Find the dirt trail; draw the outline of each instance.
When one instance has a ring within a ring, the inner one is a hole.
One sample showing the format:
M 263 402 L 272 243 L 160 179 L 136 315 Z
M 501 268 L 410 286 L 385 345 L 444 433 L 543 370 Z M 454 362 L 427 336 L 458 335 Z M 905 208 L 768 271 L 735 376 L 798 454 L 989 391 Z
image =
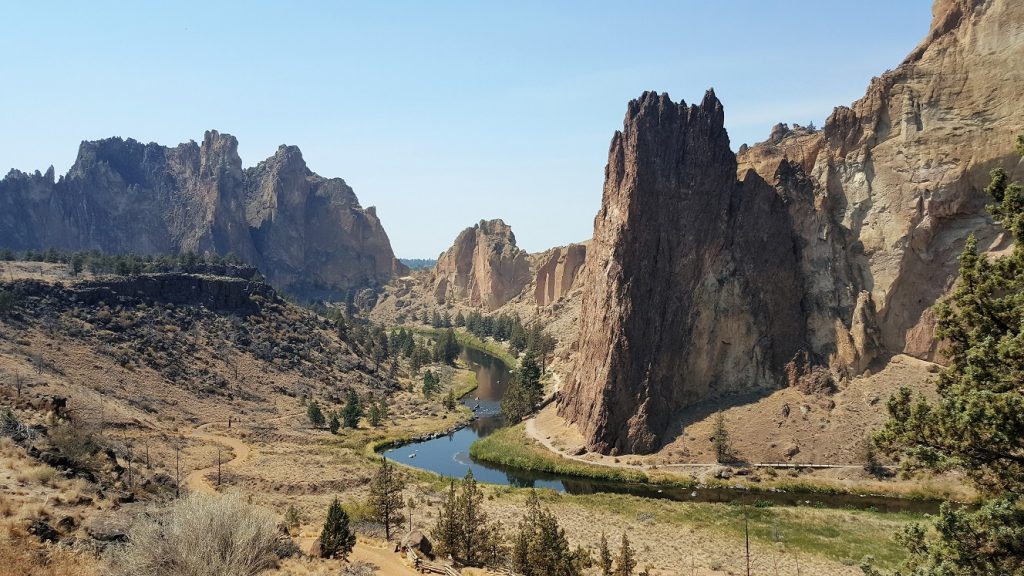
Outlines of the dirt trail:
M 348 562 L 365 562 L 377 566 L 380 574 L 390 576 L 394 575 L 403 576 L 416 576 L 420 574 L 405 562 L 400 554 L 394 552 L 394 543 L 383 542 L 358 537 L 352 552 L 348 558 Z M 299 538 L 299 546 L 305 553 L 309 554 L 318 536 L 310 532 L 304 532 Z
M 199 426 L 187 434 L 189 438 L 223 445 L 231 449 L 234 457 L 230 460 L 221 463 L 221 469 L 237 466 L 246 460 L 252 452 L 251 446 L 236 438 L 205 431 L 212 423 L 207 423 Z M 206 474 L 217 469 L 217 464 L 215 463 L 210 466 L 192 471 L 184 480 L 184 485 L 187 490 L 211 494 L 216 492 L 215 486 L 206 478 Z
M 237 438 L 207 431 L 215 422 L 201 424 L 185 435 L 190 438 L 222 445 L 231 449 L 234 455 L 233 459 L 221 463 L 221 468 L 234 467 L 246 461 L 253 452 L 253 448 L 248 444 Z M 215 488 L 211 482 L 206 479 L 206 474 L 216 470 L 218 464 L 214 463 L 210 466 L 192 471 L 184 480 L 184 486 L 189 490 L 211 494 L 216 492 Z M 296 412 L 284 414 L 264 420 L 263 424 L 289 419 L 294 419 L 306 412 Z

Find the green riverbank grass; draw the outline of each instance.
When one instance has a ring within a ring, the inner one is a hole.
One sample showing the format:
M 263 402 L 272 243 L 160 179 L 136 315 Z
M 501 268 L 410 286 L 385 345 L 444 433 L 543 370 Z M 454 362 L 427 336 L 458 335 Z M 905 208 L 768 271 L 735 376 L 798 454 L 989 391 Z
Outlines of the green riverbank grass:
M 473 458 L 507 467 L 580 477 L 612 481 L 639 483 L 651 482 L 651 478 L 643 471 L 594 465 L 561 457 L 553 453 L 526 435 L 523 423 L 501 429 L 473 443 L 470 448 L 470 454 Z
M 572 495 L 573 502 L 588 508 L 639 518 L 648 523 L 676 525 L 692 529 L 715 531 L 735 538 L 737 543 L 742 543 L 744 535 L 744 516 L 748 517 L 751 541 L 775 547 L 781 554 L 796 552 L 820 556 L 849 565 L 859 564 L 866 556 L 873 556 L 876 566 L 886 569 L 896 568 L 906 557 L 906 551 L 896 543 L 894 536 L 910 523 L 923 520 L 925 516 L 907 513 L 886 513 L 805 507 L 761 507 L 700 503 L 682 503 L 616 494 Z

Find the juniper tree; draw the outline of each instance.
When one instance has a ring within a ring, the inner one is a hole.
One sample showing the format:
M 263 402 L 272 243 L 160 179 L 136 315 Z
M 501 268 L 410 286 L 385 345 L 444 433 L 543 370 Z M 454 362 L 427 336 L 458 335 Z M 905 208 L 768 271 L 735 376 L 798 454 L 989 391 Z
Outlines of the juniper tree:
M 729 462 L 732 458 L 732 447 L 724 415 L 720 412 L 715 415 L 712 441 L 717 462 L 722 463 Z
M 443 554 L 449 554 L 454 557 L 458 556 L 459 545 L 461 538 L 461 524 L 458 507 L 458 496 L 456 490 L 456 482 L 453 478 L 449 483 L 449 488 L 444 497 L 438 517 L 431 534 L 439 552 Z
M 349 390 L 345 406 L 342 411 L 342 423 L 347 428 L 357 428 L 359 420 L 363 417 L 363 409 L 362 404 L 357 394 L 354 390 Z
M 1015 242 L 1011 254 L 995 258 L 980 253 L 973 234 L 967 241 L 960 259 L 960 277 L 951 296 L 936 306 L 937 324 L 936 335 L 946 343 L 949 362 L 937 380 L 938 399 L 932 402 L 903 388 L 888 401 L 889 420 L 875 438 L 877 445 L 908 469 L 953 470 L 965 473 L 982 495 L 982 504 L 975 510 L 944 504 L 934 525 L 934 537 L 921 525 L 911 526 L 900 538 L 911 554 L 903 575 L 977 576 L 995 574 L 1024 575 L 1024 414 L 1024 246 L 1024 190 L 1019 183 L 1011 183 L 1005 170 L 995 169 L 987 190 L 995 202 L 988 208 L 994 220 L 1012 235 Z M 1024 155 L 1024 136 L 1017 142 L 1018 152 Z M 879 573 L 865 566 L 865 573 Z
M 370 481 L 370 502 L 373 507 L 377 520 L 384 524 L 386 539 L 390 540 L 393 527 L 399 526 L 403 520 L 402 514 L 403 500 L 402 492 L 406 484 L 393 465 L 385 458 L 381 458 L 381 464 Z
M 335 498 L 329 508 L 327 518 L 319 538 L 321 558 L 338 558 L 344 560 L 353 549 L 356 539 L 349 527 L 349 517 L 340 504 L 339 500 Z
M 602 531 L 599 549 L 599 568 L 600 566 L 602 576 L 611 576 L 613 564 L 613 560 L 608 541 L 605 532 Z
M 325 417 L 321 409 L 316 401 L 311 401 L 307 408 L 307 418 L 314 427 L 322 427 L 325 423 Z
M 483 508 L 484 496 L 470 469 L 463 480 L 460 494 L 457 503 L 461 528 L 461 540 L 460 551 L 463 562 L 468 565 L 476 565 L 482 560 L 487 540 L 487 516 Z
M 626 533 L 623 532 L 620 547 L 619 554 L 616 561 L 614 576 L 632 576 L 637 563 L 631 546 Z

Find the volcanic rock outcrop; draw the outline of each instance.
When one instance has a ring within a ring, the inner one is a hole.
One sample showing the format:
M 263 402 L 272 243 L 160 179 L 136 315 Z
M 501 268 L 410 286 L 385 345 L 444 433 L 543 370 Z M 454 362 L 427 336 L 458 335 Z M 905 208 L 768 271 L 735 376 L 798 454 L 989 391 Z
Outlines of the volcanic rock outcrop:
M 685 107 L 649 93 L 630 105 L 623 132 L 613 137 L 603 199 L 583 276 L 585 289 L 577 355 L 559 410 L 584 432 L 591 450 L 647 453 L 663 441 L 673 414 L 686 405 L 730 391 L 785 382 L 810 389 L 829 387 L 823 368 L 840 381 L 903 353 L 941 361 L 931 307 L 954 283 L 959 253 L 969 233 L 990 250 L 1004 249 L 1009 239 L 999 235 L 984 209 L 989 171 L 1001 166 L 1019 179 L 1024 169 L 1013 150 L 1015 136 L 1024 130 L 1024 66 L 1024 4 L 1013 0 L 937 0 L 930 34 L 899 67 L 872 80 L 865 96 L 850 107 L 837 107 L 821 130 L 778 125 L 767 141 L 741 149 L 737 159 L 729 152 L 718 103 L 711 95 L 698 107 Z
M 586 244 L 571 244 L 565 247 L 556 247 L 534 257 L 535 264 L 534 281 L 534 296 L 538 306 L 548 306 L 556 302 L 568 294 L 573 287 L 586 258 Z
M 311 297 L 335 294 L 357 287 L 382 284 L 405 268 L 395 259 L 387 237 L 372 207 L 364 210 L 344 180 L 323 178 L 309 171 L 297 148 L 282 146 L 275 155 L 253 168 L 242 169 L 235 137 L 208 130 L 201 145 L 191 141 L 172 148 L 117 138 L 82 143 L 77 159 L 67 175 L 56 181 L 52 168 L 45 173 L 27 174 L 13 169 L 0 183 L 0 246 L 19 250 L 55 248 L 68 250 L 95 249 L 105 252 L 150 254 L 186 252 L 232 254 L 260 268 L 271 283 L 300 296 Z
M 487 221 L 482 220 L 477 224 L 460 232 L 452 247 L 439 257 L 434 270 L 434 295 L 437 303 L 463 301 L 472 306 L 480 306 L 492 311 L 520 294 L 532 278 L 528 253 L 517 247 L 514 234 L 509 226 L 499 219 Z
M 736 180 L 736 161 L 725 130 L 723 108 L 710 90 L 699 106 L 690 106 L 650 92 L 630 103 L 622 130 L 612 139 L 603 198 L 583 278 L 585 288 L 575 368 L 563 396 L 560 412 L 584 431 L 594 449 L 604 452 L 646 452 L 657 448 L 676 410 L 700 400 L 730 392 L 780 385 L 784 367 L 804 343 L 804 321 L 800 303 L 801 283 L 792 227 L 782 199 L 753 171 L 742 183 Z

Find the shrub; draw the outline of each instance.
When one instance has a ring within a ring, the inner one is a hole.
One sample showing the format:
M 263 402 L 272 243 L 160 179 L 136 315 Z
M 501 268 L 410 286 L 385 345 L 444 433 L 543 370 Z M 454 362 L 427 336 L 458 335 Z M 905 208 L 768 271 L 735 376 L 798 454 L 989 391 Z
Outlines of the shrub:
M 277 530 L 274 516 L 263 509 L 247 504 L 236 491 L 222 496 L 192 495 L 175 503 L 169 511 L 137 522 L 130 531 L 128 543 L 115 553 L 112 560 L 114 573 L 126 575 L 145 574 L 155 576 L 198 576 L 210 574 L 221 576 L 251 576 L 271 567 L 276 563 Z

